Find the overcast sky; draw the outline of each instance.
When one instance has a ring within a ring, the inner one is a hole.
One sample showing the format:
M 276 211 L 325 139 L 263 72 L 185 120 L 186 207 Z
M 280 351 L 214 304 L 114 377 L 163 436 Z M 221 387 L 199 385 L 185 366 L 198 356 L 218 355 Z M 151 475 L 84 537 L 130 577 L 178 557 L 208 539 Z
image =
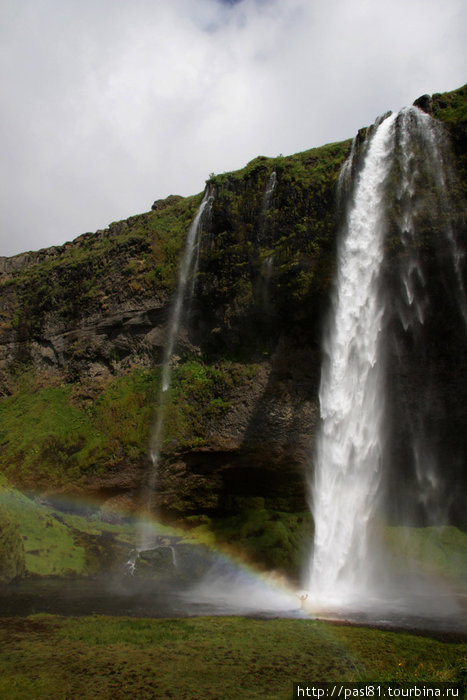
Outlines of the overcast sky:
M 202 191 L 209 174 L 240 168 L 257 155 L 285 155 L 353 136 L 357 129 L 372 122 L 380 113 L 409 104 L 421 94 L 454 90 L 466 81 L 465 29 L 467 25 L 466 0 L 188 0 L 0 0 L 0 49 L 2 80 L 1 129 L 0 256 L 67 242 L 81 233 L 106 227 L 109 223 L 150 209 L 154 200 L 173 194 L 189 195 Z

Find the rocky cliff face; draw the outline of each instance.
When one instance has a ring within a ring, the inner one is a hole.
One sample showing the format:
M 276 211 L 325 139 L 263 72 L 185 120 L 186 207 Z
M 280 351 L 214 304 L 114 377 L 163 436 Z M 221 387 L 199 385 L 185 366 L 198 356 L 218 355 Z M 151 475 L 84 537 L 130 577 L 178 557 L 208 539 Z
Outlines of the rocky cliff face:
M 192 198 L 181 203 L 181 198 L 173 197 L 156 204 L 152 212 L 110 225 L 108 229 L 94 234 L 85 234 L 62 246 L 0 259 L 0 277 L 2 308 L 0 331 L 0 392 L 9 395 L 9 379 L 19 367 L 29 366 L 38 371 L 50 370 L 62 372 L 67 379 L 77 379 L 83 376 L 98 376 L 125 370 L 133 361 L 146 362 L 164 341 L 157 334 L 157 328 L 163 324 L 176 270 L 176 257 L 184 231 L 196 207 Z M 166 240 L 167 218 L 172 225 L 173 240 Z M 157 265 L 157 257 L 163 264 Z
M 344 142 L 288 158 L 256 159 L 241 172 L 212 178 L 215 201 L 204 231 L 191 322 L 183 328 L 177 352 L 173 402 L 157 494 L 160 507 L 171 514 L 236 512 L 250 498 L 263 498 L 271 508 L 305 510 L 303 471 L 317 415 L 317 388 L 319 376 L 319 324 L 332 274 L 336 223 L 333 189 L 349 144 Z M 201 198 L 174 198 L 154 204 L 152 212 L 113 225 L 95 235 L 87 234 L 66 245 L 1 261 L 2 325 L 0 339 L 1 386 L 5 409 L 20 400 L 18 418 L 35 421 L 24 403 L 49 391 L 49 397 L 41 406 L 43 429 L 20 446 L 14 437 L 19 423 L 2 433 L 2 468 L 18 485 L 84 490 L 105 499 L 137 499 L 148 466 L 146 455 L 167 319 L 182 240 Z M 64 415 L 48 415 L 59 402 L 74 413 L 74 431 Z M 128 383 L 125 399 L 131 416 L 116 415 L 115 403 L 123 401 L 119 388 Z M 126 437 L 125 420 L 137 421 L 139 445 Z M 92 456 L 88 448 L 94 432 L 100 433 Z M 147 381 L 141 389 L 135 377 L 142 372 Z M 112 437 L 103 433 L 112 421 Z
M 351 145 L 349 140 L 289 157 L 257 158 L 240 171 L 211 177 L 209 184 L 215 196 L 211 212 L 204 223 L 190 321 L 184 324 L 174 360 L 173 380 L 155 506 L 171 517 L 234 515 L 247 507 L 289 512 L 306 511 L 305 465 L 310 461 L 319 412 L 320 337 L 335 271 L 335 251 L 340 212 L 336 202 L 336 180 Z M 185 199 L 174 197 L 154 204 L 151 211 L 59 247 L 0 260 L 0 388 L 1 392 L 0 469 L 17 485 L 46 489 L 85 492 L 117 506 L 136 506 L 148 469 L 147 448 L 154 416 L 166 324 L 182 243 L 201 196 Z M 453 161 L 464 189 L 466 181 L 466 88 L 424 100 L 423 107 L 445 122 L 453 147 Z M 466 404 L 458 405 L 458 421 L 463 418 Z

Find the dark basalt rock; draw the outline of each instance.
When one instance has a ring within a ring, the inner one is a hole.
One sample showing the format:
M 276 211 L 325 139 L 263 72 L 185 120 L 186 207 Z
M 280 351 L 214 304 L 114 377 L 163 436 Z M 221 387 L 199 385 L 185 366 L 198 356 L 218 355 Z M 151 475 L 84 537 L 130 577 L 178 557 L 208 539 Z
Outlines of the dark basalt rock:
M 414 101 L 413 105 L 417 107 L 426 113 L 432 115 L 432 99 L 430 95 L 426 94 L 421 96 Z
M 136 558 L 133 576 L 147 578 L 166 582 L 171 580 L 179 584 L 184 582 L 192 584 L 201 580 L 213 565 L 216 560 L 216 555 L 204 545 L 179 542 L 179 538 L 162 538 L 168 543 L 158 545 L 150 549 L 141 551 Z

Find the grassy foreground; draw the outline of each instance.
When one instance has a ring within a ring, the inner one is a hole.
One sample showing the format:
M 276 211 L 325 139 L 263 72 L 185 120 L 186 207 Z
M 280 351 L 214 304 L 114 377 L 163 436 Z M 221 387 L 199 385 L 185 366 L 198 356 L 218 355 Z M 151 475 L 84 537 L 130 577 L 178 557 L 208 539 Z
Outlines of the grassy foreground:
M 293 682 L 334 681 L 393 681 L 428 682 L 459 681 L 465 673 L 466 644 L 449 643 L 411 634 L 335 625 L 317 621 L 280 619 L 262 620 L 241 618 L 135 619 L 103 617 L 69 618 L 36 614 L 28 618 L 5 618 L 0 620 L 0 697 L 12 700 L 16 698 L 159 698 L 291 698 Z

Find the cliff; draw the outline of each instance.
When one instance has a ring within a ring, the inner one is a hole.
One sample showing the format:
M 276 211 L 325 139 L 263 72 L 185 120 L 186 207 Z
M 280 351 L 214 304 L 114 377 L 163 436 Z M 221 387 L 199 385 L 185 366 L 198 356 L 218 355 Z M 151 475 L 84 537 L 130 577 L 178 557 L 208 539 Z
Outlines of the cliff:
M 173 373 L 155 507 L 171 519 L 229 518 L 233 529 L 239 512 L 258 510 L 296 514 L 307 510 L 304 470 L 313 453 L 313 440 L 318 418 L 318 387 L 321 362 L 320 339 L 334 277 L 336 242 L 342 213 L 336 193 L 337 179 L 352 142 L 344 141 L 287 157 L 253 159 L 242 171 L 211 176 L 208 184 L 215 199 L 202 231 L 197 279 L 189 318 L 184 324 L 173 365 Z M 83 235 L 63 246 L 0 259 L 0 469 L 17 487 L 92 495 L 109 507 L 136 508 L 149 467 L 147 451 L 154 419 L 167 320 L 185 234 L 201 200 L 199 195 L 185 199 L 173 196 L 154 203 L 151 211 L 111 225 L 104 231 Z M 452 147 L 452 162 L 460 184 L 455 196 L 457 211 L 463 210 L 467 188 L 467 88 L 419 100 L 419 105 L 443 123 Z M 448 318 L 440 305 L 430 342 L 458 342 L 457 318 L 448 303 Z M 449 394 L 458 378 L 449 375 L 449 351 L 440 358 L 439 382 L 445 382 Z M 452 431 L 464 421 L 467 403 L 461 391 Z M 388 235 L 388 260 L 398 261 L 397 244 Z M 454 225 L 464 247 L 464 220 L 459 214 Z M 355 144 L 361 148 L 367 130 L 363 128 Z M 389 263 L 388 280 L 397 262 Z M 425 246 L 429 269 L 430 244 Z

